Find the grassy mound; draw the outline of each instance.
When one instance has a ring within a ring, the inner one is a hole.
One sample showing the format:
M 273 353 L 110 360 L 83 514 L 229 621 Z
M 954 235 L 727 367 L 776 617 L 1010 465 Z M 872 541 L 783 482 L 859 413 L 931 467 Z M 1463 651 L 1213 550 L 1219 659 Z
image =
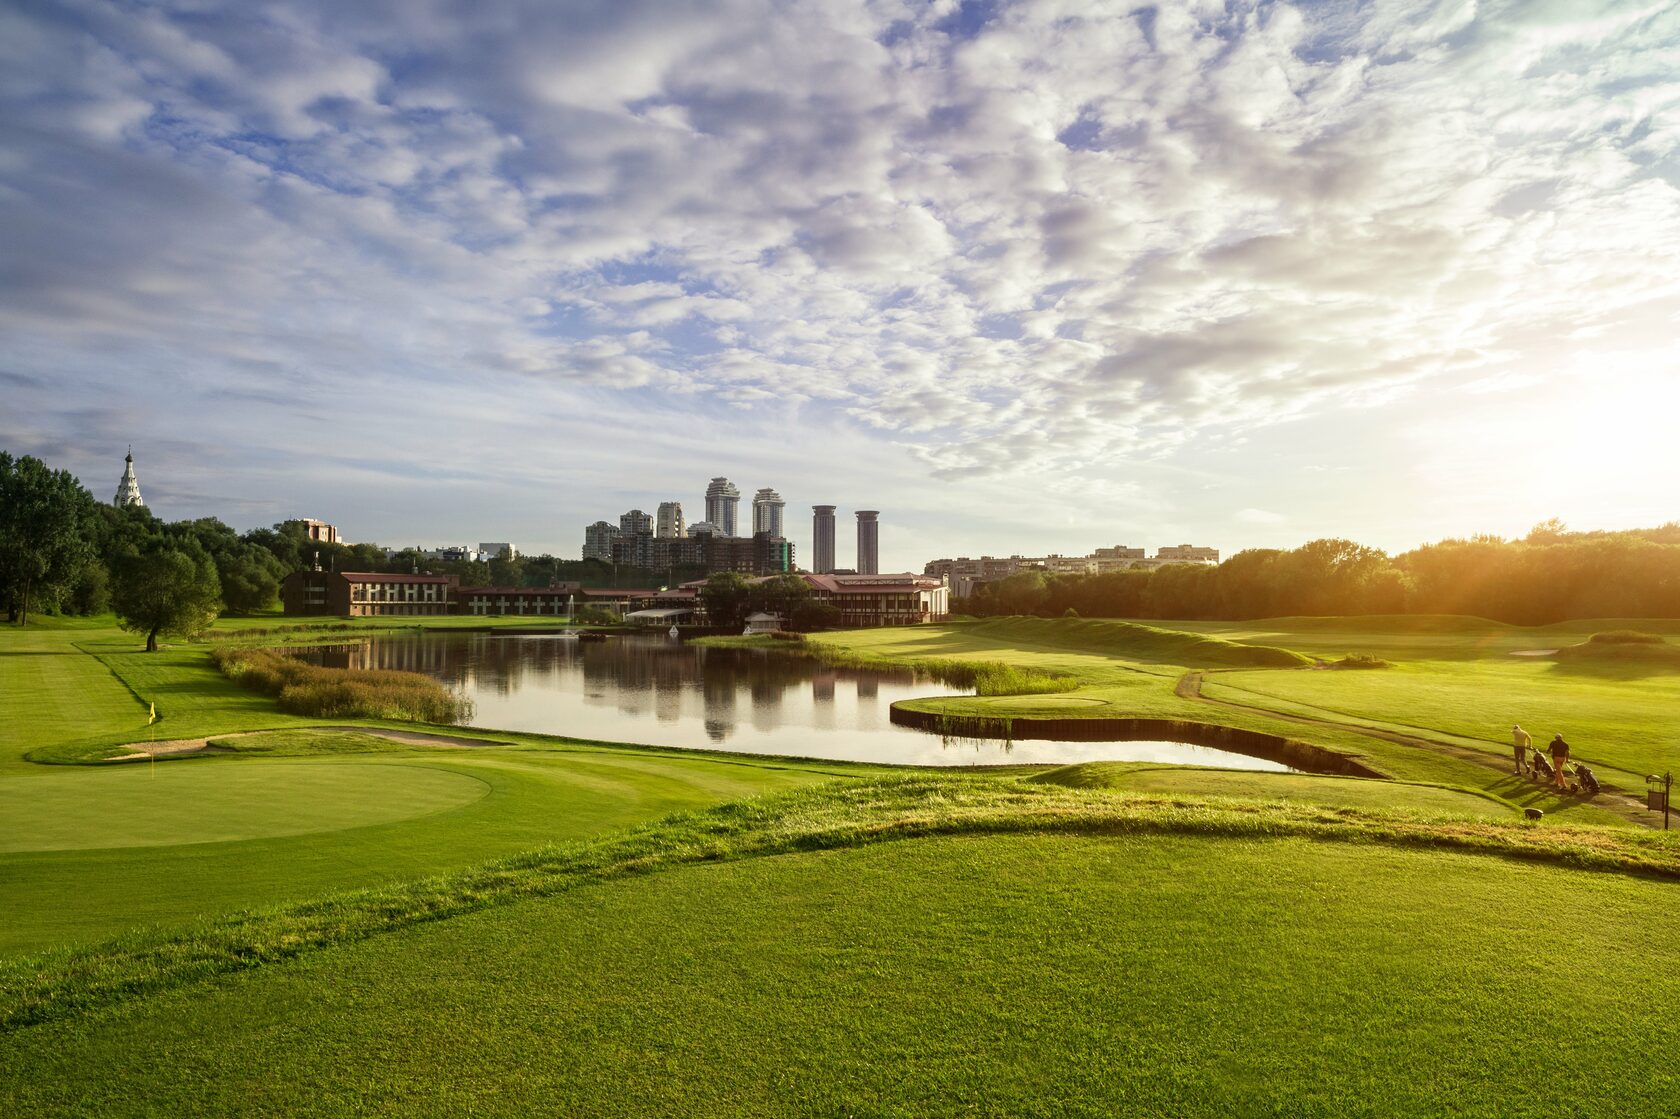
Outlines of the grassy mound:
M 1349 654 L 1334 661 L 1324 662 L 1324 667 L 1334 670 L 1372 670 L 1393 668 L 1392 663 L 1383 659 L 1370 654 Z
M 688 817 L 620 844 L 570 851 L 577 878 L 551 880 L 541 896 L 455 921 L 415 916 L 390 934 L 272 968 L 262 950 L 217 983 L 163 986 L 94 1014 L 12 1030 L 0 1039 L 11 1111 L 19 1115 L 266 1114 L 1090 1116 L 1658 1115 L 1672 1106 L 1673 1003 L 1680 994 L 1680 913 L 1664 903 L 1672 885 L 1637 875 L 1572 873 L 1550 862 L 1455 854 L 1450 835 L 1483 836 L 1508 855 L 1547 829 L 1387 822 L 1337 843 L 1336 827 L 1376 816 L 1298 807 L 1243 824 L 1246 813 L 1155 798 L 1146 811 L 1183 829 L 1141 827 L 1146 801 L 1017 783 L 991 801 L 958 783 L 875 785 L 844 801 L 817 795 Z M 1513 943 L 1569 945 L 1569 967 L 1551 970 L 1539 995 L 1534 971 L 1512 964 Z M 513 875 L 560 870 L 558 851 L 474 879 L 489 891 L 518 889 Z M 1536 1075 L 1532 1049 L 1511 1037 L 1545 1037 L 1552 1069 L 1609 1071 L 1584 1092 L 1580 1074 Z M 1388 842 L 1398 826 L 1430 840 Z
M 1055 785 L 942 774 L 825 786 L 683 815 L 597 842 L 542 849 L 462 873 L 212 921 L 183 933 L 139 933 L 102 945 L 0 964 L 0 1029 L 80 1015 L 88 1010 L 220 975 L 285 961 L 319 949 L 523 899 L 562 893 L 587 884 L 677 866 L 934 836 L 1039 833 L 1118 835 L 1187 835 L 1249 839 L 1294 837 L 1495 854 L 1529 861 L 1680 879 L 1680 837 L 1589 828 L 1536 827 L 1519 823 L 1439 823 L 1405 815 L 1348 809 L 1327 816 L 1319 806 L 1177 797 L 1102 795 Z
M 1317 804 L 1332 808 L 1414 813 L 1443 818 L 1512 820 L 1518 814 L 1514 805 L 1487 794 L 1442 786 L 1335 776 L 1163 766 L 1153 763 L 1103 761 L 1072 764 L 1028 777 L 1028 781 L 1074 788 L 1162 794 L 1205 795 Z
M 1660 635 L 1632 629 L 1619 629 L 1597 632 L 1589 636 L 1588 643 L 1598 645 L 1661 645 L 1666 643 L 1666 639 Z
M 1297 632 L 1331 632 L 1458 635 L 1484 634 L 1490 631 L 1512 630 L 1519 628 L 1509 624 L 1471 615 L 1350 615 L 1346 616 L 1291 616 L 1255 620 L 1241 625 Z
M 1661 641 L 1654 643 L 1642 641 L 1614 641 L 1604 642 L 1591 640 L 1583 643 L 1558 649 L 1552 658 L 1563 663 L 1585 665 L 1623 663 L 1660 668 L 1680 668 L 1680 646 Z
M 290 714 L 323 718 L 368 718 L 448 724 L 462 722 L 471 717 L 471 701 L 421 673 L 386 670 L 340 669 L 311 665 L 271 648 L 218 648 L 210 654 L 214 663 L 226 676 L 255 691 L 276 697 L 281 710 Z
M 1009 617 L 992 619 L 967 627 L 968 632 L 1005 644 L 1018 643 L 1114 656 L 1136 661 L 1170 664 L 1192 668 L 1211 667 L 1288 668 L 1311 664 L 1311 658 L 1289 650 L 1269 646 L 1244 644 L 1205 634 L 1161 628 L 1124 621 L 1061 618 Z
M 248 733 L 209 739 L 206 746 L 219 752 L 277 757 L 379 753 L 413 752 L 412 745 L 369 733 L 324 728 L 309 727 L 292 730 L 282 730 Z

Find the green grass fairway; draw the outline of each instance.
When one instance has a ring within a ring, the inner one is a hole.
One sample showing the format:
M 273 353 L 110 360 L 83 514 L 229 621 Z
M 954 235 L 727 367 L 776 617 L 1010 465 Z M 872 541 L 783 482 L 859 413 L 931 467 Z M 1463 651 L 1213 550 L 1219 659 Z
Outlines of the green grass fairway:
M 811 643 L 866 662 L 912 664 L 921 659 L 993 660 L 1078 679 L 1078 689 L 1060 694 L 918 700 L 906 706 L 953 715 L 1066 718 L 1146 717 L 1217 723 L 1296 738 L 1361 756 L 1378 768 L 1402 780 L 1478 788 L 1554 815 L 1605 824 L 1629 821 L 1580 797 L 1564 797 L 1453 753 L 1468 750 L 1496 764 L 1509 756 L 1509 727 L 1520 720 L 1541 742 L 1560 729 L 1603 780 L 1642 795 L 1645 773 L 1680 768 L 1680 675 L 1663 655 L 1618 648 L 1572 661 L 1510 655 L 1515 652 L 1580 644 L 1597 631 L 1632 628 L 1665 634 L 1679 628 L 1675 623 L 1610 620 L 1529 629 L 1462 617 L 1280 619 L 1261 622 L 1134 624 L 1070 619 L 1006 618 L 933 626 L 820 634 Z M 1380 655 L 1395 667 L 1368 671 L 1322 671 L 1297 667 L 1313 658 L 1334 659 L 1354 653 Z M 1200 693 L 1215 703 L 1176 694 L 1178 681 L 1192 670 L 1204 673 Z M 1361 732 L 1365 729 L 1426 739 L 1447 747 L 1437 752 Z
M 143 762 L 96 770 L 49 768 L 43 777 L 0 781 L 0 795 L 25 812 L 35 786 L 72 800 L 50 833 L 67 844 L 82 830 L 108 838 L 159 818 L 157 839 L 176 829 L 174 845 L 0 852 L 0 872 L 9 911 L 0 926 L 0 956 L 104 939 L 142 925 L 174 926 L 201 916 L 301 899 L 336 889 L 378 885 L 443 872 L 541 845 L 603 834 L 676 811 L 833 779 L 837 769 L 620 751 L 552 747 L 500 750 L 409 750 L 379 757 L 303 763 L 230 757 L 158 762 L 154 779 Z M 249 794 L 275 773 L 302 768 L 306 773 L 336 773 L 348 789 L 369 789 L 360 823 L 346 803 L 330 829 L 210 843 L 194 840 L 203 830 L 189 818 L 199 808 L 168 791 L 184 786 L 205 790 L 200 802 L 219 816 L 217 784 L 225 781 L 235 797 Z M 389 816 L 378 786 L 412 773 L 431 774 L 439 784 L 434 794 L 466 795 L 454 805 L 403 820 Z
M 1540 746 L 1558 731 L 1570 741 L 1575 754 L 1620 783 L 1631 784 L 1645 774 L 1680 768 L 1680 671 L 1653 676 L 1643 673 L 1644 660 L 1609 661 L 1626 672 L 1597 674 L 1574 672 L 1549 660 L 1499 657 L 1481 660 L 1416 661 L 1385 670 L 1360 672 L 1222 673 L 1208 679 L 1207 694 L 1287 710 L 1309 710 L 1335 718 L 1428 729 L 1480 744 L 1494 754 L 1508 754 L 1510 725 L 1521 722 Z
M 837 778 L 849 766 L 579 746 L 528 736 L 495 736 L 520 745 L 509 749 L 445 750 L 330 734 L 221 677 L 209 663 L 207 646 L 188 644 L 145 655 L 134 638 L 101 619 L 47 619 L 24 630 L 0 627 L 0 888 L 7 909 L 0 925 L 0 956 L 98 940 L 147 924 L 172 925 L 234 909 L 300 900 L 331 890 L 383 884 L 447 871 L 547 843 L 601 834 L 686 809 Z M 141 762 L 98 768 L 33 764 L 24 757 L 95 760 L 113 755 L 122 743 L 240 732 L 285 727 L 283 733 L 231 740 L 237 752 L 310 755 L 309 764 L 257 756 L 205 757 Z M 155 702 L 161 719 L 147 731 L 147 704 Z
M 0 1039 L 0 1108 L 29 1116 L 180 1114 L 770 1115 L 1597 1116 L 1668 1115 L 1679 1092 L 1680 913 L 1672 884 L 1456 853 L 1275 838 L 1239 842 L 1187 837 L 990 836 L 929 839 L 686 868 L 614 881 L 405 931 L 122 1005 L 96 1016 L 25 1028 Z
M 1058 768 L 1033 776 L 1028 780 L 1074 788 L 1207 796 L 1224 796 L 1254 800 L 1310 803 L 1332 807 L 1407 812 L 1458 819 L 1512 820 L 1517 814 L 1515 806 L 1483 794 L 1459 789 L 1342 777 L 1284 773 L 1205 769 L 1130 762 L 1089 762 Z
M 489 794 L 491 785 L 464 773 L 423 764 L 344 764 L 276 761 L 234 766 L 195 761 L 107 768 L 93 773 L 61 772 L 36 780 L 0 783 L 0 818 L 7 820 L 8 832 L 0 837 L 0 852 L 170 846 L 303 834 L 382 824 L 462 807 Z M 91 817 L 78 809 L 92 799 L 102 810 Z

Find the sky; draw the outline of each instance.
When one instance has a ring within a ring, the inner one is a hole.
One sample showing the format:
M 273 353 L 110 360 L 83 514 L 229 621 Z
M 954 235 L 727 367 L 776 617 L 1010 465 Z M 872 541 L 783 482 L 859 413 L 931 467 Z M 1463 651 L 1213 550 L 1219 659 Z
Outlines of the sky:
M 780 491 L 799 558 L 809 559 L 810 504 L 840 506 L 839 560 L 851 559 L 850 511 L 879 508 L 882 569 L 915 569 L 941 555 L 1078 553 L 1109 544 L 1283 547 L 1337 535 L 1394 551 L 1469 532 L 1517 535 L 1550 516 L 1582 529 L 1652 525 L 1680 518 L 1680 6 L 1643 0 L 1375 0 L 1353 3 L 826 2 L 628 0 L 47 3 L 0 5 L 0 449 L 43 457 L 109 501 L 131 443 L 145 499 L 164 518 L 216 516 L 241 529 L 302 515 L 333 521 L 348 539 L 432 546 L 495 540 L 576 557 L 586 523 L 676 499 L 696 521 L 711 476 Z

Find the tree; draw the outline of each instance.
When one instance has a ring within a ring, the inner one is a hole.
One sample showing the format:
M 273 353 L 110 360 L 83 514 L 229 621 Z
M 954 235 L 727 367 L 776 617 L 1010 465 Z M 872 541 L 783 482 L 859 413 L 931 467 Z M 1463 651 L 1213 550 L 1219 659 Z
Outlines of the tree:
M 7 452 L 0 452 L 0 598 L 4 598 L 9 620 L 26 624 L 31 604 L 56 601 L 60 591 L 75 579 L 91 554 L 95 509 L 93 498 L 67 470 L 52 471 L 31 455 L 14 460 Z
M 718 572 L 710 575 L 699 591 L 699 596 L 711 625 L 723 628 L 738 629 L 743 626 L 749 609 L 751 585 L 747 578 L 736 572 Z
M 785 625 L 789 622 L 800 605 L 811 598 L 811 589 L 804 579 L 795 574 L 787 573 L 765 579 L 751 586 L 748 598 L 749 610 L 779 615 Z
M 280 583 L 287 573 L 284 564 L 265 547 L 243 539 L 231 528 L 216 518 L 202 518 L 189 522 L 178 522 L 167 526 L 170 536 L 194 540 L 211 556 L 216 566 L 223 603 L 230 612 L 248 614 L 271 607 L 277 597 Z
M 1048 599 L 1048 588 L 1044 573 L 1034 570 L 1020 570 L 988 586 L 996 614 L 1027 615 L 1037 613 Z
M 790 628 L 799 632 L 810 632 L 838 627 L 842 620 L 842 614 L 838 607 L 831 603 L 813 598 L 808 598 L 793 607 L 787 622 Z
M 156 652 L 158 635 L 199 633 L 208 628 L 220 612 L 220 586 L 213 558 L 198 544 L 187 540 L 177 545 L 158 545 L 124 561 L 117 573 L 111 601 L 122 628 L 147 635 L 146 652 Z

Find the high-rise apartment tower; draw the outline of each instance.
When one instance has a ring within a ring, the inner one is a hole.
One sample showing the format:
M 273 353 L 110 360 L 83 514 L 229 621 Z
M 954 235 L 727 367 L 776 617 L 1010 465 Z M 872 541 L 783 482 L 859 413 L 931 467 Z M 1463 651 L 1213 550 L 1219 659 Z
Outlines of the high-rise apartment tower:
M 835 566 L 835 517 L 836 505 L 813 505 L 813 572 L 820 574 L 833 573 Z
M 685 524 L 682 506 L 678 501 L 661 502 L 657 509 L 656 520 L 656 538 L 673 539 L 685 537 Z
M 715 525 L 720 536 L 737 537 L 737 509 L 740 497 L 740 490 L 724 477 L 714 477 L 706 490 L 706 520 Z
M 653 534 L 654 518 L 639 509 L 633 509 L 621 515 L 619 522 L 620 533 L 624 535 L 639 534 Z
M 771 488 L 761 488 L 756 493 L 753 500 L 753 534 L 766 533 L 773 538 L 782 538 L 784 534 L 784 511 L 785 503 L 779 494 Z
M 857 544 L 857 572 L 861 575 L 870 575 L 879 573 L 878 542 L 878 511 L 870 510 L 860 510 L 856 512 L 858 533 Z

